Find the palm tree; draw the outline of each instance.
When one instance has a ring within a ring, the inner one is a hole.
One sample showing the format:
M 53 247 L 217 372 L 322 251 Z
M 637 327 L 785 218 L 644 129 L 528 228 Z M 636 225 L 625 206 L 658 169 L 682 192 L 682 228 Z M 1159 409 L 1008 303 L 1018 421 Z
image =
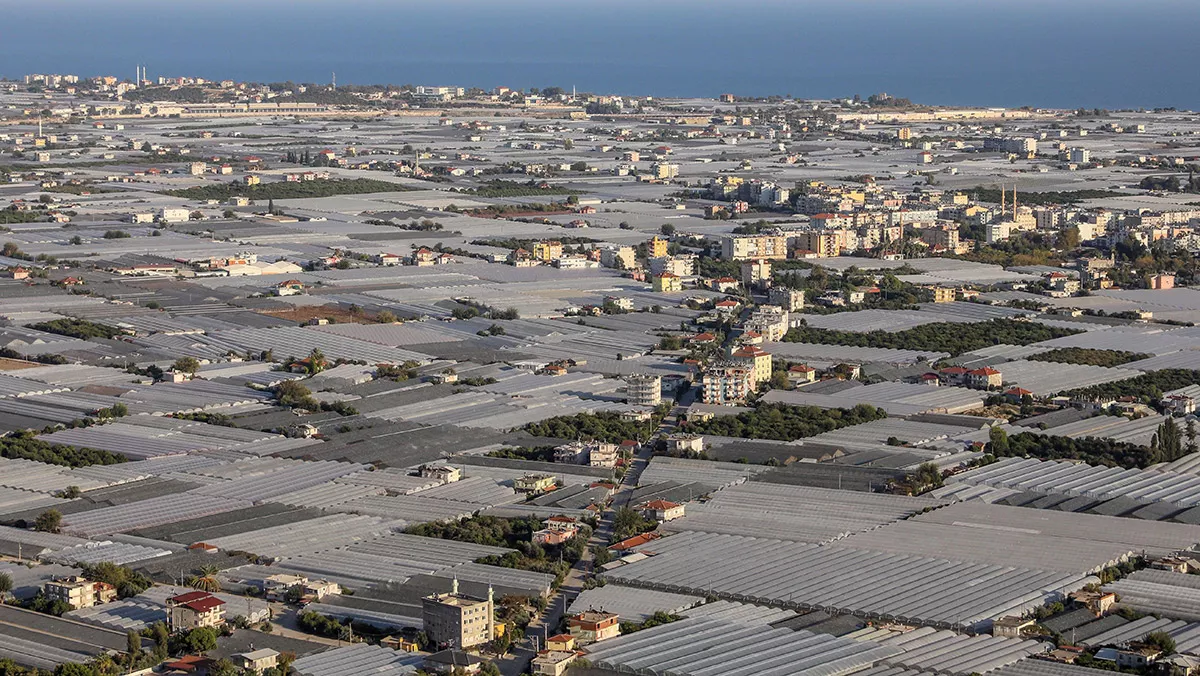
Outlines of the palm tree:
M 221 590 L 221 586 L 219 581 L 216 577 L 220 570 L 217 566 L 209 564 L 200 567 L 197 572 L 199 574 L 191 576 L 187 581 L 188 585 L 196 589 L 209 592 L 217 592 Z

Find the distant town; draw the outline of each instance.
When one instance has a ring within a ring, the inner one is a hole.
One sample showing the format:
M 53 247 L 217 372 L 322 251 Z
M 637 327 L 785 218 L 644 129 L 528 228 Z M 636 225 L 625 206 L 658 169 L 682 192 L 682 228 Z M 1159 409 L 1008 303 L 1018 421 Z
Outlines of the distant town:
M 32 74 L 0 82 L 0 676 L 141 674 L 599 676 L 1194 676 L 1200 673 L 1200 328 L 1200 114 L 1193 111 L 939 107 L 881 93 L 815 100 L 784 96 L 675 99 L 594 94 L 569 86 L 523 89 L 420 85 L 259 83 L 158 76 L 136 64 L 135 77 Z

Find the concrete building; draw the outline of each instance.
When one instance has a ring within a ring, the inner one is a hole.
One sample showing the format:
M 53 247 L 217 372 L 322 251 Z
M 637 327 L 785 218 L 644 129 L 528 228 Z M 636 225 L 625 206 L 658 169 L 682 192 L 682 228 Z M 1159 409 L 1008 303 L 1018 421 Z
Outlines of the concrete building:
M 495 638 L 494 597 L 490 586 L 487 599 L 478 599 L 459 593 L 458 579 L 454 579 L 451 593 L 435 594 L 422 598 L 422 618 L 425 632 L 431 642 L 438 647 L 462 650 L 488 643 Z
M 243 653 L 239 653 L 232 656 L 233 663 L 239 668 L 252 673 L 262 673 L 267 669 L 276 667 L 278 662 L 279 652 L 269 648 L 263 648 Z
M 772 278 L 771 260 L 763 259 L 751 259 L 753 260 L 743 261 L 741 265 L 742 283 L 748 287 L 758 285 L 769 285 Z
M 167 223 L 187 222 L 190 217 L 190 212 L 186 209 L 178 208 L 164 208 L 160 210 L 159 217 L 160 221 Z
M 669 241 L 655 236 L 647 244 L 647 258 L 660 258 L 669 255 Z
M 656 179 L 667 180 L 677 177 L 679 172 L 679 165 L 677 164 L 662 162 L 657 162 L 652 165 L 651 170 L 652 174 Z
M 644 518 L 651 519 L 661 522 L 669 521 L 674 519 L 683 517 L 685 514 L 685 505 L 660 499 L 641 504 L 639 508 Z
M 761 259 L 786 259 L 788 255 L 788 237 L 780 235 L 735 235 L 727 237 L 722 240 L 722 258 L 729 260 L 740 260 L 756 258 Z
M 1156 290 L 1164 290 L 1173 289 L 1175 286 L 1175 275 L 1170 273 L 1163 273 L 1155 275 L 1150 278 L 1150 288 Z
M 725 405 L 739 404 L 744 403 L 754 388 L 753 369 L 742 364 L 727 363 L 714 366 L 705 371 L 702 380 L 703 401 L 708 404 Z
M 75 610 L 109 602 L 116 599 L 118 592 L 108 583 L 91 581 L 81 577 L 76 576 L 55 579 L 43 585 L 43 594 L 52 601 L 62 601 Z
M 989 367 L 972 370 L 966 373 L 966 381 L 969 386 L 979 389 L 988 389 L 994 387 L 1000 387 L 1003 381 L 1001 372 Z
M 943 303 L 954 302 L 956 298 L 956 292 L 954 288 L 937 286 L 933 288 L 934 303 Z
M 633 374 L 626 377 L 627 403 L 632 405 L 653 407 L 659 405 L 662 400 L 662 379 L 661 375 L 643 374 Z
M 630 270 L 637 267 L 636 252 L 633 246 L 612 246 L 601 249 L 601 256 L 600 263 L 606 267 Z
M 652 277 L 652 287 L 655 292 L 663 293 L 678 292 L 682 290 L 682 281 L 680 277 L 674 274 L 667 272 Z
M 751 386 L 756 387 L 760 383 L 771 379 L 772 357 L 768 352 L 756 346 L 747 345 L 736 349 L 730 355 L 732 360 L 743 363 L 750 371 L 752 381 Z
M 547 650 L 540 651 L 532 661 L 533 674 L 540 676 L 562 676 L 566 671 L 569 665 L 580 657 L 578 652 L 571 650 Z
M 569 632 L 576 640 L 578 644 L 585 645 L 615 637 L 620 635 L 619 619 L 616 614 L 589 610 L 570 617 L 568 621 Z
M 167 598 L 168 625 L 171 631 L 188 631 L 202 627 L 219 627 L 225 623 L 225 602 L 207 592 L 199 591 L 193 591 Z
M 795 248 L 800 251 L 812 252 L 819 257 L 835 257 L 841 254 L 841 239 L 837 233 L 825 231 L 808 231 L 797 234 L 795 238 Z
M 778 306 L 788 312 L 794 312 L 802 310 L 805 304 L 805 296 L 803 291 L 784 287 L 773 287 L 768 294 L 768 299 L 771 304 Z

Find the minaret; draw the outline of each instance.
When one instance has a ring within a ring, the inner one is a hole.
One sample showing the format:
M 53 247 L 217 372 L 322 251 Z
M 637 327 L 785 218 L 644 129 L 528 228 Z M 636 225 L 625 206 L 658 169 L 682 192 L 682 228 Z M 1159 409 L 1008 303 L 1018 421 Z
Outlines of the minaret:
M 332 90 L 336 91 L 337 86 L 336 83 L 336 72 L 332 72 L 332 79 L 331 84 Z
M 452 584 L 452 594 L 458 595 L 459 591 L 459 582 L 456 576 L 455 578 L 454 576 Z
M 1001 188 L 1001 195 L 1002 199 L 1001 208 L 1001 216 L 1005 215 L 1007 208 L 1006 199 L 1007 193 L 1006 188 L 1002 183 Z
M 1012 203 L 1013 205 L 1013 219 L 1015 223 L 1017 216 L 1017 201 L 1018 203 L 1017 194 L 1017 188 L 1016 183 L 1014 183 Z

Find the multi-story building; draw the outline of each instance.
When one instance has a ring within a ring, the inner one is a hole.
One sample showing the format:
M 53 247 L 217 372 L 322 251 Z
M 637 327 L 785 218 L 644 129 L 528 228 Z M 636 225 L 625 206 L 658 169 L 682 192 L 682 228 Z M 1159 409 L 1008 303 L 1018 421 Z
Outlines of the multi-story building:
M 790 328 L 790 313 L 779 306 L 769 305 L 763 305 L 753 312 L 743 325 L 745 330 L 759 333 L 764 341 L 772 342 L 781 341 Z
M 659 258 L 667 256 L 669 251 L 669 241 L 656 236 L 647 242 L 647 258 Z
M 43 594 L 52 601 L 62 601 L 75 610 L 109 602 L 115 599 L 117 595 L 116 590 L 109 584 L 102 582 L 92 581 L 76 576 L 52 579 L 43 586 Z
M 560 241 L 550 240 L 534 243 L 532 254 L 535 259 L 548 263 L 563 257 L 563 246 Z
M 920 237 L 921 241 L 929 245 L 930 249 L 943 249 L 950 252 L 956 251 L 959 245 L 959 229 L 957 225 L 943 224 L 930 227 L 920 228 Z
M 722 242 L 722 257 L 727 260 L 762 259 L 786 259 L 788 255 L 788 237 L 780 235 L 735 235 L 724 238 Z
M 677 164 L 662 162 L 657 162 L 652 165 L 651 170 L 653 176 L 657 179 L 666 180 L 677 177 L 679 172 L 679 165 Z
M 458 580 L 454 579 L 451 593 L 433 594 L 422 599 L 422 617 L 424 630 L 431 643 L 441 648 L 464 649 L 489 643 L 495 638 L 494 605 L 494 596 L 490 586 L 486 600 L 460 594 Z
M 646 374 L 633 374 L 626 377 L 627 403 L 639 406 L 658 406 L 662 400 L 661 388 L 663 379 L 660 375 Z
M 1027 158 L 1033 158 L 1037 153 L 1038 144 L 1036 138 L 1015 138 L 991 137 L 984 140 L 984 150 L 989 151 L 997 151 L 1016 155 Z
M 769 285 L 772 278 L 771 261 L 766 259 L 752 259 L 741 262 L 741 274 L 743 284 L 749 287 L 759 285 Z
M 936 286 L 932 288 L 935 303 L 941 303 L 954 302 L 956 298 L 956 289 L 949 287 Z
M 668 272 L 652 276 L 652 287 L 655 292 L 665 293 L 672 292 L 677 292 L 682 290 L 682 281 L 679 276 Z
M 792 312 L 802 310 L 805 304 L 805 296 L 803 291 L 786 287 L 773 287 L 768 294 L 769 303 L 782 307 L 785 311 Z
M 620 636 L 619 616 L 613 613 L 589 610 L 570 617 L 568 621 L 569 632 L 576 640 L 577 644 L 584 645 Z
M 979 389 L 988 389 L 994 387 L 1000 387 L 1002 384 L 1002 375 L 1000 371 L 988 367 L 984 367 L 979 369 L 971 370 L 966 373 L 966 383 L 972 387 Z
M 796 234 L 794 247 L 799 250 L 812 252 L 821 257 L 837 257 L 841 252 L 841 247 L 838 235 L 832 232 L 814 230 Z
M 193 591 L 167 598 L 168 625 L 171 631 L 189 631 L 193 629 L 204 627 L 219 627 L 225 623 L 225 602 L 210 593 L 202 591 Z
M 1087 164 L 1091 162 L 1091 157 L 1089 149 L 1079 148 L 1072 148 L 1068 154 L 1068 161 L 1073 164 Z
M 658 257 L 649 260 L 649 266 L 652 274 L 657 274 L 670 273 L 680 277 L 693 276 L 695 272 L 696 255 L 692 254 L 682 254 L 682 255 Z
M 753 369 L 742 364 L 726 363 L 715 365 L 706 370 L 702 378 L 703 401 L 708 404 L 729 405 L 744 403 L 749 395 L 754 390 Z
M 612 246 L 601 249 L 601 264 L 606 267 L 630 270 L 637 266 L 636 251 L 632 246 Z
M 744 363 L 746 368 L 751 371 L 751 387 L 756 387 L 760 383 L 770 379 L 772 367 L 772 357 L 768 352 L 754 345 L 745 345 L 734 350 L 730 355 L 733 360 Z

